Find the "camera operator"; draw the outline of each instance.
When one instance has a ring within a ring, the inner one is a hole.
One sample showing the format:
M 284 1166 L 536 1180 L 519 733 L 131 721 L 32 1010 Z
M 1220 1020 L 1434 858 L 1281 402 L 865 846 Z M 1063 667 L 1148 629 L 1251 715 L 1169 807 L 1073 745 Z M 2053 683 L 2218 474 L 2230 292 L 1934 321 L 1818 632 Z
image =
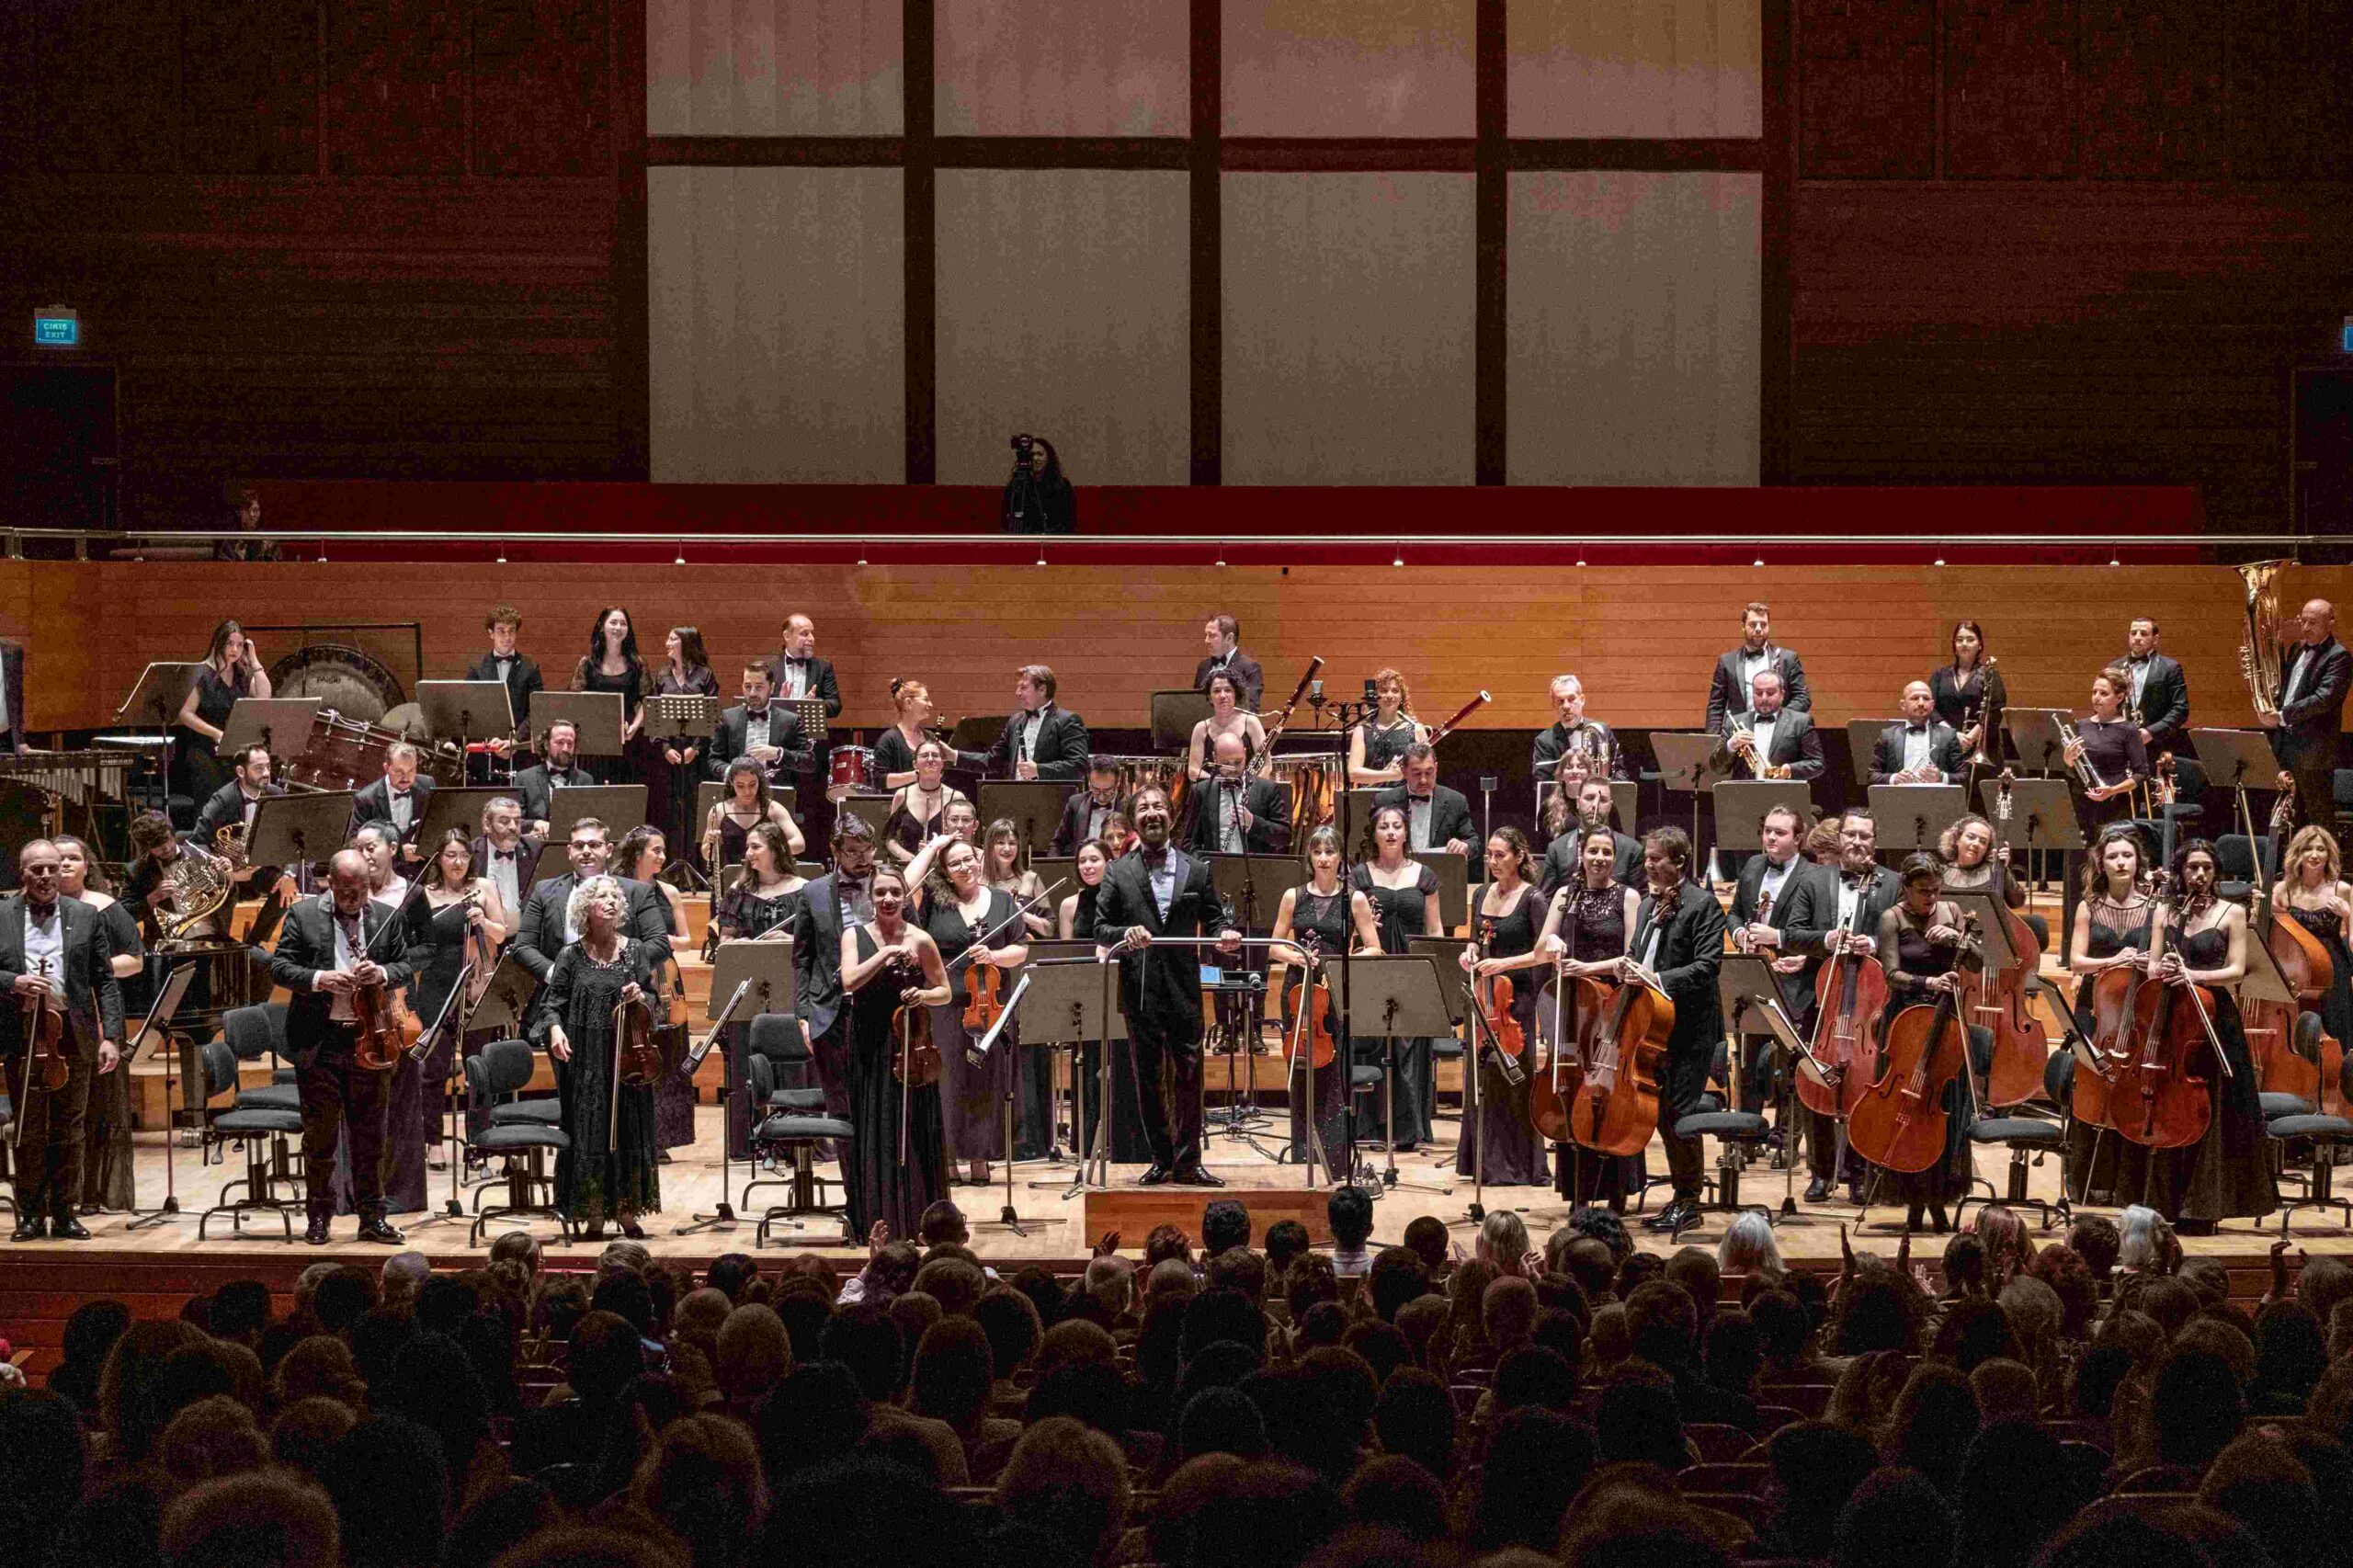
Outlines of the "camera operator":
M 1010 437 L 1015 455 L 1013 470 L 1003 493 L 1002 520 L 1005 532 L 1019 534 L 1074 534 L 1076 513 L 1074 491 L 1061 470 L 1058 455 L 1051 440 L 1024 433 Z

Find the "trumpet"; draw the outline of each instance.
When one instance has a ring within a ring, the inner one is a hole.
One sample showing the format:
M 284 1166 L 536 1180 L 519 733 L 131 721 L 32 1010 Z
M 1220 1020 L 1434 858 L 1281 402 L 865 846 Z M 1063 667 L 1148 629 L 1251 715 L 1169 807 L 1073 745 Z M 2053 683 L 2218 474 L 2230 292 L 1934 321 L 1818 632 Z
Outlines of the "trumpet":
M 2062 718 L 2056 722 L 2063 749 L 2075 754 L 2072 767 L 2076 778 L 2087 789 L 2106 788 L 2106 784 L 2082 748 L 2081 737 L 2075 726 Z
M 1753 723 L 1736 726 L 1727 736 L 1727 748 L 1745 763 L 1752 778 L 1757 780 L 1787 779 L 1791 777 L 1790 766 L 1770 764 L 1756 744 L 1754 727 Z M 1732 741 L 1742 736 L 1748 737 L 1749 744 L 1745 749 L 1732 745 Z

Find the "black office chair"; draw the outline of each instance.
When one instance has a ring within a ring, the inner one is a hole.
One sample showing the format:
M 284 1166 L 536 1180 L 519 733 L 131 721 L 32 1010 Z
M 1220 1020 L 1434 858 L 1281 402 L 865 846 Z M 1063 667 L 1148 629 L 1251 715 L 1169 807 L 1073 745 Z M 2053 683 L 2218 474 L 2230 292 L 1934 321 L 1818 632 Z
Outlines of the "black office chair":
M 287 1138 L 300 1136 L 304 1127 L 299 1108 L 249 1102 L 245 1094 L 237 1092 L 241 1061 L 224 1038 L 204 1042 L 200 1049 L 207 1106 L 202 1133 L 201 1159 L 208 1164 L 229 1143 L 242 1144 L 246 1155 L 246 1174 L 224 1184 L 215 1204 L 199 1216 L 199 1240 L 204 1239 L 210 1218 L 224 1212 L 232 1217 L 233 1231 L 241 1235 L 244 1218 L 250 1213 L 275 1213 L 281 1219 L 287 1243 L 293 1240 L 291 1214 L 304 1200 L 281 1199 L 277 1193 L 273 1170 L 281 1174 L 291 1167 Z M 210 1100 L 233 1092 L 237 1096 L 228 1110 L 215 1113 L 209 1110 Z M 230 1194 L 242 1187 L 244 1197 L 232 1200 Z
M 478 1244 L 484 1229 L 493 1221 L 545 1217 L 556 1220 L 564 1241 L 573 1239 L 573 1224 L 552 1201 L 552 1179 L 544 1164 L 548 1153 L 570 1150 L 569 1134 L 561 1127 L 529 1117 L 491 1125 L 472 1141 L 471 1147 L 503 1160 L 508 1191 L 506 1203 L 483 1207 L 478 1192 L 470 1244 Z M 485 1104 L 517 1092 L 532 1079 L 536 1064 L 531 1045 L 521 1040 L 492 1040 L 464 1062 L 469 1092 Z M 537 1201 L 538 1191 L 544 1187 L 549 1192 L 548 1201 Z
M 855 1130 L 848 1121 L 824 1115 L 823 1089 L 788 1086 L 785 1077 L 808 1072 L 813 1060 L 793 1015 L 762 1014 L 752 1018 L 749 1028 L 747 1075 L 756 1117 L 750 1139 L 753 1161 L 771 1156 L 790 1162 L 790 1178 L 755 1178 L 743 1190 L 746 1211 L 750 1192 L 763 1186 L 784 1187 L 791 1193 L 788 1203 L 768 1207 L 757 1224 L 755 1245 L 767 1246 L 771 1228 L 780 1223 L 800 1232 L 803 1215 L 834 1215 L 841 1221 L 843 1237 L 849 1239 L 845 1182 L 819 1176 L 815 1168 L 818 1144 L 833 1141 L 845 1165 L 851 1157 Z M 844 1188 L 845 1206 L 837 1208 L 824 1203 L 822 1190 L 827 1184 Z M 835 1244 L 831 1238 L 808 1237 L 813 1244 Z
M 2268 835 L 2252 839 L 2244 834 L 2227 832 L 2215 839 L 2218 878 L 2217 895 L 2230 901 L 2244 901 L 2252 895 L 2258 874 L 2256 856 L 2259 849 L 2265 865 L 2277 871 L 2272 844 Z
M 293 1069 L 285 1063 L 287 1004 L 267 1003 L 232 1009 L 222 1016 L 223 1037 L 240 1063 L 258 1062 L 267 1055 L 272 1063 L 272 1083 L 240 1092 L 240 1105 L 300 1109 L 300 1096 Z
M 1740 1176 L 1750 1157 L 1762 1148 L 1771 1131 L 1764 1115 L 1728 1108 L 1726 1098 L 1711 1091 L 1702 1095 L 1699 1108 L 1677 1119 L 1672 1126 L 1677 1137 L 1696 1141 L 1713 1136 L 1721 1146 L 1714 1175 L 1706 1184 L 1714 1195 L 1712 1200 L 1703 1199 L 1701 1208 L 1730 1213 L 1744 1208 L 1740 1195 Z M 1730 1050 L 1719 1041 L 1713 1070 L 1731 1086 L 1730 1102 L 1737 1104 L 1737 1074 Z
M 2304 1191 L 2301 1197 L 2283 1199 L 2279 1209 L 2280 1234 L 2289 1235 L 2292 1215 L 2301 1209 L 2336 1210 L 2343 1213 L 2348 1229 L 2353 1229 L 2353 1204 L 2333 1193 L 2333 1175 L 2338 1150 L 2353 1142 L 2353 1120 L 2308 1109 L 2266 1118 L 2266 1135 L 2277 1145 L 2275 1168 L 2281 1182 L 2294 1180 L 2296 1173 L 2288 1169 L 2287 1155 L 2290 1146 L 2300 1142 L 2310 1145 L 2309 1164 L 2303 1168 Z M 2301 1015 L 2297 1031 L 2299 1046 L 2315 1051 L 2324 1026 L 2316 1014 Z M 2353 1095 L 2353 1059 L 2348 1059 L 2340 1070 L 2340 1090 Z
M 2055 1218 L 2073 1219 L 2063 1179 L 2059 1197 L 2050 1203 L 2028 1194 L 2028 1172 L 2053 1153 L 2063 1156 L 2067 1131 L 2063 1123 L 2038 1117 L 2011 1115 L 1982 1117 L 1969 1128 L 1967 1135 L 1973 1147 L 2006 1147 L 2011 1154 L 2005 1191 L 1998 1199 L 2013 1209 L 2033 1208 L 2044 1231 L 2052 1228 Z M 2047 1059 L 2044 1073 L 2045 1094 L 2056 1105 L 2066 1108 L 2076 1060 L 2063 1045 Z M 1997 1201 L 1990 1183 L 1972 1177 L 1972 1191 L 1962 1196 L 1955 1210 L 1956 1229 L 1962 1227 L 1968 1202 L 1974 1200 L 1984 1204 Z M 1986 1188 L 1981 1197 L 1973 1187 Z

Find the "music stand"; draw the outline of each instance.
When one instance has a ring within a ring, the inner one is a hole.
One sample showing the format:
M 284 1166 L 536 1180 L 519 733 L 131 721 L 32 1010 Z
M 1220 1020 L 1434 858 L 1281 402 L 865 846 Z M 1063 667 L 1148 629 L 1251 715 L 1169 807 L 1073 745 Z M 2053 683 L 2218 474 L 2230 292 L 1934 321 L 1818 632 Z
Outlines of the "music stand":
M 471 839 L 483 835 L 482 817 L 491 801 L 502 798 L 519 800 L 511 787 L 467 786 L 435 790 L 412 836 L 414 841 L 424 846 L 438 843 L 441 835 L 453 828 L 462 828 Z
M 1211 714 L 1211 704 L 1207 694 L 1197 687 L 1155 690 L 1150 695 L 1149 712 L 1154 749 L 1163 753 L 1187 750 L 1195 727 Z
M 706 778 L 698 781 L 694 793 L 693 818 L 688 828 L 694 840 L 699 841 L 715 806 L 731 796 L 725 781 Z M 790 784 L 770 784 L 770 798 L 783 804 L 797 824 L 801 822 L 798 807 L 797 786 Z
M 532 722 L 535 733 L 543 739 L 551 726 L 558 722 L 570 722 L 575 727 L 578 756 L 617 756 L 622 754 L 623 698 L 620 692 L 580 692 L 542 690 L 532 697 Z
M 1726 778 L 1715 784 L 1711 791 L 1716 847 L 1745 851 L 1761 850 L 1761 822 L 1774 810 L 1788 809 L 1797 812 L 1801 835 L 1813 823 L 1810 780 L 1798 779 L 1758 780 Z
M 1702 794 L 1714 783 L 1735 778 L 1734 765 L 1720 736 L 1705 732 L 1653 731 L 1649 733 L 1663 790 L 1671 792 L 1690 791 L 1691 835 L 1694 855 L 1704 864 L 1700 833 L 1700 802 Z
M 247 862 L 253 866 L 309 867 L 326 860 L 348 842 L 356 796 L 351 790 L 266 796 L 259 801 L 247 839 Z
M 617 846 L 621 838 L 645 823 L 648 791 L 644 785 L 592 785 L 561 789 L 551 791 L 549 808 L 549 828 L 545 842 L 551 846 L 565 844 L 574 824 L 585 818 L 594 818 L 604 824 L 608 842 Z
M 1640 785 L 1633 781 L 1612 778 L 1612 825 L 1621 831 L 1629 831 L 1638 816 Z M 1537 782 L 1535 820 L 1540 825 L 1546 821 L 1548 804 L 1552 796 L 1560 787 L 1556 780 L 1540 779 Z M 1574 810 L 1571 814 L 1573 828 L 1575 819 Z
M 1081 1147 L 1078 1176 L 1066 1190 L 1072 1196 L 1090 1187 L 1108 1187 L 1109 1180 L 1109 1126 L 1112 1116 L 1111 1043 L 1128 1039 L 1124 1017 L 1116 1002 L 1118 960 L 1098 960 L 1090 955 L 1039 959 L 1036 945 L 1023 972 L 1031 982 L 1027 1000 L 1039 1037 L 1097 1046 L 1097 1107 L 1094 1124 L 1086 1137 L 1077 1135 L 1084 1105 L 1074 1074 L 1074 1133 Z
M 706 1021 L 715 1022 L 729 1015 L 730 1008 L 748 1018 L 766 1012 L 794 1017 L 796 994 L 792 939 L 787 935 L 767 940 L 735 939 L 720 942 L 713 957 L 710 984 L 706 1005 Z M 733 1051 L 722 1044 L 722 1079 L 721 1111 L 722 1178 L 720 1197 L 711 1214 L 694 1213 L 674 1234 L 690 1234 L 739 1221 L 730 1197 L 729 1118 L 735 1091 Z M 734 1001 L 738 986 L 750 986 L 740 1004 Z M 760 1240 L 765 1241 L 767 1222 L 764 1217 Z M 754 1184 L 748 1182 L 745 1191 L 746 1201 Z
M 1751 1036 L 1769 1037 L 1796 1062 L 1806 1062 L 1811 1055 L 1788 1014 L 1768 959 L 1756 954 L 1726 953 L 1718 969 L 1719 1002 L 1731 1033 L 1733 1072 L 1745 1058 L 1744 1040 Z M 1787 1216 L 1797 1213 L 1794 1183 L 1797 1156 L 1790 1105 L 1795 1077 L 1790 1074 L 1791 1090 L 1779 1096 L 1779 1126 L 1792 1130 L 1785 1165 L 1785 1193 L 1779 1211 Z
M 1010 719 L 1010 714 L 970 715 L 959 720 L 950 731 L 949 743 L 951 749 L 958 751 L 987 752 L 1003 734 Z
M 1032 856 L 1029 868 L 1039 877 L 1040 886 L 1051 886 L 1060 881 L 1074 891 L 1079 887 L 1075 856 Z M 1040 910 L 1040 914 L 1058 915 L 1060 899 L 1056 898 L 1053 910 Z
M 1306 882 L 1308 871 L 1295 857 L 1272 855 L 1210 853 L 1197 856 L 1209 863 L 1215 890 L 1236 912 L 1244 935 L 1256 935 L 1271 928 L 1283 892 Z
M 1387 785 L 1347 788 L 1335 791 L 1333 824 L 1340 835 L 1344 859 L 1353 861 L 1370 858 L 1348 847 L 1369 846 L 1370 820 L 1377 807 L 1375 798 Z
M 1894 719 L 1857 718 L 1849 720 L 1845 726 L 1849 744 L 1850 766 L 1855 784 L 1868 788 L 1871 782 L 1876 747 L 1879 737 L 1889 725 L 1900 722 Z
M 1467 854 L 1455 854 L 1441 850 L 1408 851 L 1408 858 L 1434 869 L 1438 879 L 1441 923 L 1449 931 L 1462 926 L 1468 920 L 1468 903 L 1469 868 L 1472 858 Z
M 1448 1028 L 1435 1032 L 1441 1036 L 1452 1033 L 1463 1022 L 1467 1010 L 1467 999 L 1463 992 L 1469 977 L 1460 970 L 1460 953 L 1472 943 L 1468 937 L 1440 935 L 1420 935 L 1408 937 L 1409 955 L 1427 956 L 1438 968 L 1441 975 L 1461 975 L 1462 983 L 1441 987 L 1450 1020 Z
M 2066 857 L 2086 847 L 2069 778 L 2018 778 L 2006 786 L 2011 797 L 2009 820 L 2004 821 L 1996 802 L 2005 787 L 1998 778 L 1981 780 L 1978 787 L 1983 812 L 1994 827 L 1997 845 L 2006 845 L 2013 850 L 2013 863 L 2037 867 L 2041 862 L 2019 858 L 2054 849 L 2062 854 L 2063 916 L 2071 923 L 2075 893 L 2067 871 Z
M 1942 833 L 1968 812 L 1966 790 L 1959 784 L 1870 785 L 1868 798 L 1878 824 L 1878 847 L 1882 850 L 1937 849 Z
M 438 740 L 456 738 L 462 755 L 465 744 L 477 737 L 502 738 L 511 736 L 517 729 L 510 693 L 506 682 L 494 680 L 419 680 L 415 693 L 428 733 Z
M 1346 983 L 1335 991 L 1335 1006 L 1342 1013 L 1345 1038 L 1381 1039 L 1383 1055 L 1383 1135 L 1388 1158 L 1381 1179 L 1384 1187 L 1393 1189 L 1402 1185 L 1419 1190 L 1451 1193 L 1452 1187 L 1399 1182 L 1395 1165 L 1394 1108 L 1395 1052 L 1398 1040 L 1432 1038 L 1450 1033 L 1454 1025 L 1436 959 L 1417 950 L 1401 955 L 1371 954 L 1352 957 Z M 1348 1085 L 1349 1175 L 1355 1173 L 1353 1084 Z M 1326 965 L 1327 972 L 1336 974 L 1343 966 Z
M 179 1007 L 191 983 L 197 966 L 193 961 L 172 967 L 149 1010 L 134 1029 L 126 1030 L 125 1044 L 115 1070 L 128 1074 L 142 1045 L 162 1058 L 165 1065 L 164 1108 L 164 1137 L 166 1191 L 157 1210 L 141 1214 L 134 1209 L 134 1216 L 125 1226 L 126 1231 L 136 1231 L 183 1216 L 176 1199 L 174 1145 L 177 1139 L 172 1109 L 172 1094 L 178 1052 L 170 1049 L 173 1040 L 168 1021 Z
M 1946 889 L 1938 897 L 1953 903 L 1964 914 L 1975 916 L 1978 924 L 1984 970 L 1987 975 L 2011 967 L 2018 961 L 2017 951 L 2008 939 L 2007 926 L 1995 908 L 1992 892 L 1984 889 Z
M 883 827 L 892 813 L 895 794 L 867 795 L 858 794 L 841 797 L 832 801 L 835 813 L 854 816 L 868 825 L 879 852 L 884 842 Z
M 718 726 L 719 710 L 717 699 L 702 693 L 665 693 L 651 696 L 644 700 L 642 735 L 654 742 L 676 742 L 702 745 L 707 753 Z M 702 818 L 688 816 L 693 793 L 688 786 L 699 764 L 683 762 L 672 765 L 671 797 L 679 820 L 663 825 L 670 836 L 670 866 L 685 866 L 692 875 L 692 860 L 686 852 Z
M 509 948 L 501 957 L 482 996 L 475 1003 L 469 1022 L 469 1030 L 497 1030 L 499 1038 L 521 1038 L 527 1033 L 529 1007 L 540 985 L 539 981 Z
M 1067 782 L 1042 780 L 989 780 L 980 784 L 976 805 L 983 827 L 1002 818 L 1011 818 L 1019 831 L 1019 841 L 1027 856 L 1050 852 L 1066 800 L 1078 787 Z
M 2255 850 L 2261 847 L 2245 796 L 2249 790 L 2277 790 L 2279 767 L 2270 731 L 2209 728 L 2188 731 L 2194 754 L 2211 786 L 2233 792 L 2239 820 Z M 2275 855 L 2284 850 L 2284 845 L 2274 846 Z
M 2003 710 L 2003 728 L 2008 733 L 2021 766 L 2045 774 L 2057 774 L 2064 770 L 2063 744 L 2057 728 L 2061 722 L 2072 722 L 2072 713 L 2066 710 L 2035 709 L 2011 707 Z
M 2245 943 L 2246 972 L 2238 988 L 2242 1002 L 2276 1002 L 2294 1005 L 2301 1012 L 2302 1005 L 2295 988 L 2285 978 L 2264 941 L 2252 937 Z
M 234 756 L 244 746 L 259 744 L 268 750 L 274 759 L 301 755 L 308 744 L 314 718 L 324 702 L 319 698 L 305 697 L 286 699 L 237 698 L 222 725 L 222 734 L 215 752 L 223 756 Z M 287 753 L 279 750 L 279 737 L 286 737 L 293 748 Z

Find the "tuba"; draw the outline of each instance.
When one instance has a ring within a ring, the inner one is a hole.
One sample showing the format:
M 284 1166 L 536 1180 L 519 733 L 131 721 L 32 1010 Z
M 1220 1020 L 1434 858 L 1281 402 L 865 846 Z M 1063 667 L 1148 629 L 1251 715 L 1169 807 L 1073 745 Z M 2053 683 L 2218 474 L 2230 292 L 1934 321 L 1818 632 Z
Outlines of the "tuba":
M 2241 670 L 2250 687 L 2255 710 L 2258 717 L 2277 716 L 2278 708 L 2274 695 L 2279 688 L 2283 674 L 2280 656 L 2282 619 L 2277 578 L 2289 561 L 2276 560 L 2241 564 L 2237 569 L 2245 583 L 2245 631 L 2240 651 Z
M 174 895 L 171 911 L 157 910 L 156 918 L 165 940 L 176 943 L 199 933 L 228 903 L 233 885 L 232 866 L 228 861 L 191 842 L 183 843 L 181 854 L 164 868 L 164 881 Z

